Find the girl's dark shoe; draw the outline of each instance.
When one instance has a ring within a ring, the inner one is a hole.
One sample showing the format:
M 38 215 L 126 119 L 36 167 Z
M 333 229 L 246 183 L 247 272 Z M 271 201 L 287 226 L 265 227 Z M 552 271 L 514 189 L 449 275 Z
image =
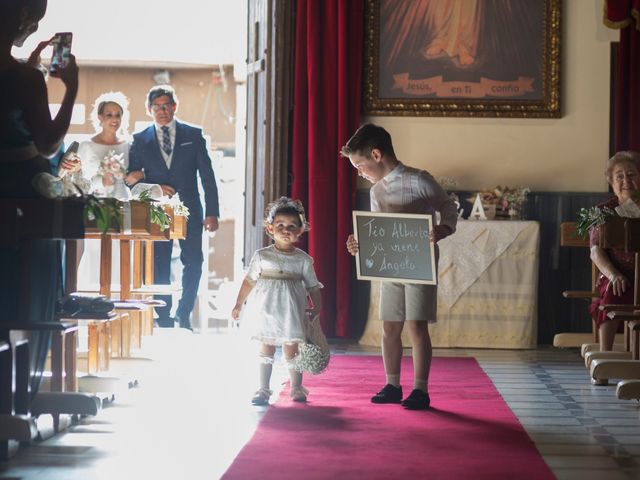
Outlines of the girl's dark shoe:
M 390 384 L 386 384 L 382 389 L 382 390 L 372 397 L 371 400 L 372 403 L 382 404 L 395 403 L 401 403 L 402 399 L 402 388 Z
M 272 391 L 268 389 L 264 388 L 260 388 L 254 395 L 251 400 L 252 405 L 258 406 L 262 406 L 269 405 L 269 401 Z
M 401 402 L 402 406 L 410 410 L 425 410 L 429 409 L 430 405 L 430 398 L 428 393 L 418 389 L 414 389 L 406 399 Z

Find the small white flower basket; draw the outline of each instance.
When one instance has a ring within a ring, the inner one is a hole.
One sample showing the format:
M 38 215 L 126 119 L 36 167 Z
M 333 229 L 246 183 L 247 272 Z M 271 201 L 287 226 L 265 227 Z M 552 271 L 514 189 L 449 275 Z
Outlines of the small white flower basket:
M 314 318 L 308 319 L 306 329 L 307 342 L 299 344 L 299 355 L 295 358 L 294 367 L 297 371 L 309 373 L 315 375 L 322 373 L 328 367 L 330 360 L 330 348 L 321 327 L 319 316 L 315 316 Z

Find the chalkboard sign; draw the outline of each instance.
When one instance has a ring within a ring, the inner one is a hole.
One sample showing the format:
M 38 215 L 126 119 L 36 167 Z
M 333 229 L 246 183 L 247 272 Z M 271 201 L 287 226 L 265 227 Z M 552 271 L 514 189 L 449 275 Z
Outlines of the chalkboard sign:
M 385 213 L 379 213 L 360 211 L 353 211 L 354 235 L 359 244 L 359 250 L 356 260 L 358 279 L 430 284 L 437 284 L 434 247 L 429 238 L 429 233 L 432 228 L 432 215 Z

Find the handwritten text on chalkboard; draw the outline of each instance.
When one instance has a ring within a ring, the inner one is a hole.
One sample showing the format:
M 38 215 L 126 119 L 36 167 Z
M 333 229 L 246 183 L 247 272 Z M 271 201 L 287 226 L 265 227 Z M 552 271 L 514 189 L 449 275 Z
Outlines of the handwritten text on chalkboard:
M 354 229 L 356 238 L 359 243 L 359 252 L 357 260 L 358 278 L 367 279 L 389 280 L 413 283 L 436 283 L 433 245 L 429 239 L 429 232 L 431 228 L 431 216 L 427 215 L 403 214 L 389 214 L 365 212 L 354 212 Z

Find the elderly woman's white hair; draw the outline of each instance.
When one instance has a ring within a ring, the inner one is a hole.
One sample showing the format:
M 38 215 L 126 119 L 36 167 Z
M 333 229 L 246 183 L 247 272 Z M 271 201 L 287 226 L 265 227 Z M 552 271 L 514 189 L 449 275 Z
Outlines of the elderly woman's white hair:
M 101 128 L 100 120 L 98 116 L 103 114 L 104 109 L 107 104 L 112 103 L 118 105 L 122 112 L 121 125 L 118 133 L 124 136 L 128 136 L 129 120 L 129 110 L 128 112 L 129 99 L 121 92 L 112 92 L 114 91 L 101 94 L 95 101 L 90 116 L 91 121 L 96 132 L 99 132 Z
M 623 163 L 635 166 L 636 170 L 640 171 L 640 153 L 633 151 L 619 151 L 610 158 L 607 163 L 607 167 L 605 171 L 605 176 L 609 184 L 612 182 L 612 175 L 613 169 L 617 164 Z

